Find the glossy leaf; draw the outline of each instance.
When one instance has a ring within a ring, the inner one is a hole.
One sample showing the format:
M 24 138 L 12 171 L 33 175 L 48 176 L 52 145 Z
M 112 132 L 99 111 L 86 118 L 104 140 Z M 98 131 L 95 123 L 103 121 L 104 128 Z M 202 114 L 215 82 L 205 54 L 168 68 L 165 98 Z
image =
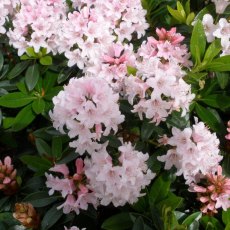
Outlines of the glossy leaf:
M 31 104 L 29 105 L 28 105 L 21 110 L 20 111 L 15 118 L 12 126 L 12 130 L 16 132 L 17 131 L 24 129 L 26 127 L 35 119 L 36 115 L 33 111 L 32 108 Z
M 8 79 L 12 79 L 20 75 L 28 66 L 30 62 L 28 61 L 22 61 L 24 62 L 17 63 L 11 70 L 8 74 L 8 76 L 7 74 Z
M 24 198 L 23 201 L 24 202 L 28 202 L 32 204 L 34 208 L 43 207 L 44 207 L 48 205 L 53 203 L 58 200 L 61 196 L 49 196 L 48 191 L 37 191 L 39 192 L 31 193 Z
M 41 57 L 39 60 L 40 64 L 43 65 L 48 65 L 46 66 L 52 65 L 52 57 L 50 56 L 43 56 L 45 57 Z
M 218 81 L 218 83 L 221 88 L 221 89 L 225 89 L 227 86 L 228 85 L 230 76 L 229 73 L 223 72 L 216 72 L 216 76 Z
M 39 99 L 34 100 L 32 104 L 33 111 L 37 114 L 39 114 L 43 112 L 44 112 L 45 106 L 45 101 L 41 98 L 37 98 Z
M 25 77 L 25 82 L 27 87 L 29 91 L 33 90 L 37 83 L 39 79 L 40 74 L 39 72 L 39 68 L 38 64 L 34 64 L 32 65 L 27 69 Z
M 0 98 L 0 106 L 6 107 L 9 108 L 17 108 L 22 107 L 32 102 L 36 97 L 30 95 L 26 95 L 20 92 L 13 92 L 15 93 L 10 93 L 5 95 L 1 97 Z
M 197 62 L 195 63 L 199 64 L 203 57 L 205 52 L 206 44 L 206 38 L 203 26 L 201 21 L 199 20 L 197 20 L 193 29 L 190 44 L 190 49 L 193 59 Z
M 116 215 L 112 216 L 104 221 L 101 227 L 102 229 L 109 230 L 125 230 L 131 228 L 133 224 L 129 213 L 125 212 L 126 213 L 120 213 Z
M 47 230 L 51 228 L 61 217 L 63 215 L 63 211 L 62 210 L 58 210 L 57 207 L 60 205 L 55 205 L 51 207 L 45 214 L 45 215 L 42 220 L 41 225 L 41 230 Z

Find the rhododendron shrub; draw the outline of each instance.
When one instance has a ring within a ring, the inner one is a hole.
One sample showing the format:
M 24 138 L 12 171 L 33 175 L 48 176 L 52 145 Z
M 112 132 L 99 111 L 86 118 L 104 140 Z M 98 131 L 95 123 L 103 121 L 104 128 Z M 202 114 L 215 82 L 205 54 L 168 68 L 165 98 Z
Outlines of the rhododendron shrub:
M 0 5 L 0 226 L 0 230 L 21 229 L 91 230 L 100 229 L 110 230 L 213 229 L 229 229 L 230 223 L 230 84 L 229 80 L 230 64 L 230 24 L 229 20 L 230 4 L 229 0 L 177 0 L 108 0 L 1 0 Z

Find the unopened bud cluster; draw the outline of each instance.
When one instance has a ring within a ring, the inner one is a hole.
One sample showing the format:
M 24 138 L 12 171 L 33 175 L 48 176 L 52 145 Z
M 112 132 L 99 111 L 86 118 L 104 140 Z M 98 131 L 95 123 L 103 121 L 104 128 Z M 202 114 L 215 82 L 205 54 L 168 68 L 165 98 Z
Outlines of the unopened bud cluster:
M 4 194 L 9 195 L 11 195 L 17 192 L 19 186 L 16 180 L 16 175 L 17 171 L 16 170 L 11 163 L 11 159 L 8 155 L 4 160 L 3 163 L 0 159 L 0 190 L 4 192 Z
M 38 228 L 40 224 L 40 219 L 36 211 L 33 206 L 29 203 L 16 203 L 15 206 L 15 211 L 13 214 L 14 218 L 18 220 L 21 224 L 27 228 L 38 229 Z

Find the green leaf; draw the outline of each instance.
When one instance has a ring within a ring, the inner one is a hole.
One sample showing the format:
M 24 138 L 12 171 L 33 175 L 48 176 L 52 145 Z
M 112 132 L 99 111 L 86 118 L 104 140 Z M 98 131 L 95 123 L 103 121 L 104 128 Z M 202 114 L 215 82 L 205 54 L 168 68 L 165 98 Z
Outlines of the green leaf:
M 45 101 L 41 98 L 39 98 L 35 100 L 34 101 L 32 104 L 33 111 L 37 114 L 39 114 L 43 112 L 45 108 Z
M 150 205 L 156 204 L 165 199 L 168 195 L 171 182 L 168 175 L 165 173 L 161 175 L 160 175 L 154 182 L 150 190 L 148 195 L 149 197 L 149 201 Z
M 25 82 L 27 87 L 29 91 L 33 90 L 37 83 L 39 79 L 40 74 L 39 72 L 39 68 L 38 64 L 34 64 L 32 65 L 27 69 L 25 77 Z
M 177 10 L 183 18 L 184 20 L 186 16 L 186 14 L 182 4 L 178 1 L 177 2 Z
M 57 79 L 58 75 L 56 73 L 49 71 L 47 71 L 44 77 L 43 82 L 43 88 L 46 93 L 50 91 L 50 89 L 51 91 L 57 81 Z
M 52 100 L 54 96 L 55 96 L 64 88 L 60 86 L 58 86 L 53 88 L 46 94 L 45 94 L 44 98 L 47 100 Z
M 186 127 L 190 124 L 189 119 L 189 114 L 186 114 L 186 115 L 182 117 L 181 114 L 181 112 L 173 111 L 175 112 L 171 112 L 173 113 L 167 118 L 166 123 L 172 126 L 176 127 L 180 129 L 184 129 Z
M 139 217 L 135 220 L 132 230 L 144 230 L 144 222 L 142 217 Z
M 225 71 L 230 71 L 230 64 L 229 66 L 230 60 L 230 55 L 225 55 L 227 56 L 218 57 L 220 58 L 213 59 L 213 61 L 206 66 L 206 69 L 210 71 L 222 72 Z
M 63 211 L 62 210 L 58 210 L 57 207 L 60 205 L 55 205 L 51 207 L 46 213 L 42 220 L 41 225 L 41 230 L 45 230 L 49 229 L 60 219 L 63 214 Z
M 187 15 L 190 13 L 190 0 L 188 0 L 186 3 L 184 8 Z
M 200 101 L 201 101 L 208 105 L 212 107 L 221 109 L 222 110 L 229 108 L 230 108 L 230 97 L 228 96 L 227 96 L 220 94 L 211 94 L 213 95 L 208 95 L 203 98 L 200 99 Z
M 44 56 L 40 58 L 39 61 L 41 65 L 43 65 L 47 66 L 52 65 L 52 57 L 50 56 Z
M 206 44 L 206 38 L 203 26 L 201 21 L 199 20 L 198 19 L 193 29 L 190 44 L 190 48 L 191 54 L 193 58 L 196 62 L 198 65 L 202 59 L 205 52 Z
M 14 122 L 12 126 L 12 131 L 16 131 L 14 132 L 24 129 L 26 127 L 35 119 L 36 115 L 33 111 L 32 108 L 31 104 L 29 104 L 21 110 L 20 111 L 15 118 Z
M 13 125 L 14 121 L 15 118 L 11 117 L 7 117 L 3 118 L 3 127 L 4 129 L 8 129 L 9 128 Z
M 220 125 L 219 125 L 220 123 L 216 117 L 211 111 L 197 103 L 195 106 L 195 110 L 200 119 L 208 125 L 213 131 L 217 132 L 222 133 L 223 131 Z
M 52 156 L 52 152 L 50 146 L 43 140 L 39 138 L 36 138 L 35 143 L 37 149 L 40 155 L 47 155 Z
M 61 137 L 53 137 L 52 142 L 52 156 L 59 160 L 62 156 L 62 141 Z
M 56 201 L 61 197 L 59 196 L 49 196 L 47 191 L 37 191 L 39 192 L 31 193 L 24 198 L 23 201 L 24 202 L 28 202 L 30 203 L 36 208 L 44 207 Z
M 225 225 L 230 224 L 230 208 L 228 208 L 225 212 L 223 209 L 222 214 L 222 220 Z
M 147 141 L 151 136 L 156 126 L 152 123 L 146 122 L 144 122 L 141 127 L 141 137 L 143 141 Z
M 215 39 L 209 46 L 206 52 L 205 53 L 204 60 L 203 58 L 203 63 L 206 64 L 210 63 L 220 52 L 222 48 L 221 46 L 220 39 Z
M 18 92 L 14 92 L 16 93 L 11 93 L 4 95 L 1 97 L 0 98 L 0 106 L 6 107 L 9 108 L 17 108 L 22 107 L 32 102 L 36 97 L 29 95 L 25 95 L 24 93 Z
M 38 156 L 27 155 L 23 155 L 25 156 L 20 157 L 20 160 L 24 163 L 31 169 L 36 172 L 45 172 L 49 170 L 49 168 L 53 167 L 52 166 L 52 163 L 46 159 L 42 158 Z
M 184 18 L 181 14 L 181 13 L 176 10 L 173 9 L 169 6 L 167 6 L 167 8 L 169 12 L 172 16 L 172 17 L 178 21 L 180 23 L 182 23 L 184 20 Z
M 131 66 L 127 66 L 127 71 L 129 75 L 131 75 L 136 76 L 137 70 L 136 68 Z
M 28 61 L 22 61 L 24 62 L 17 63 L 13 68 L 8 74 L 7 76 L 10 80 L 20 75 L 28 66 L 30 62 Z
M 126 212 L 122 213 L 120 213 L 113 216 L 105 220 L 102 225 L 101 228 L 107 230 L 125 230 L 131 228 L 133 225 L 133 223 L 130 217 L 130 214 Z
M 181 207 L 183 204 L 184 198 L 177 196 L 173 193 L 171 192 L 169 192 L 167 198 L 158 203 L 157 206 L 158 207 L 161 209 L 165 206 L 169 207 L 173 210 L 174 210 Z
M 193 12 L 189 14 L 188 15 L 186 19 L 186 23 L 187 25 L 191 25 L 191 24 L 193 21 L 195 17 L 195 14 Z
M 199 220 L 202 216 L 201 212 L 196 212 L 192 214 L 187 217 L 182 223 L 182 224 L 186 226 L 190 226 L 195 220 Z
M 210 216 L 203 216 L 200 221 L 201 225 L 206 229 L 220 230 L 224 230 L 224 228 L 220 222 L 219 223 L 218 219 L 215 218 Z
M 4 63 L 4 57 L 1 51 L 0 54 L 0 72 L 2 70 Z
M 221 88 L 221 89 L 225 89 L 227 87 L 229 80 L 229 73 L 223 72 L 216 72 L 216 76 L 218 81 L 218 83 Z
M 29 57 L 37 58 L 38 55 L 36 54 L 33 47 L 28 47 L 27 49 L 26 47 L 26 52 Z

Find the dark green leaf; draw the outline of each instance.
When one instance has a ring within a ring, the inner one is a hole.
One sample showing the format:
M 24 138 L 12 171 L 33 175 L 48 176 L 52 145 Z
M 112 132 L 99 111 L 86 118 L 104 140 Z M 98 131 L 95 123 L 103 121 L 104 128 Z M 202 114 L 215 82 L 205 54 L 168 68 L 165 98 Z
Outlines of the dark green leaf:
M 30 66 L 29 67 L 26 72 L 25 78 L 25 82 L 27 87 L 29 91 L 33 90 L 37 83 L 39 79 L 40 74 L 39 72 L 39 68 L 38 64 L 34 64 Z
M 146 122 L 144 122 L 141 127 L 141 137 L 143 141 L 144 141 L 148 140 L 151 136 L 156 126 L 152 123 Z
M 31 193 L 24 198 L 23 201 L 23 202 L 27 202 L 31 203 L 34 207 L 38 208 L 39 207 L 44 207 L 56 201 L 61 197 L 59 196 L 49 196 L 47 191 L 37 191 L 39 192 Z
M 46 93 L 53 88 L 56 82 L 57 82 L 57 78 L 58 76 L 57 74 L 50 71 L 47 71 L 44 77 L 43 84 L 43 88 Z
M 7 74 L 8 79 L 12 79 L 20 75 L 28 66 L 30 62 L 28 61 L 22 61 L 24 62 L 17 63 L 13 68 L 8 74 L 8 76 Z
M 60 86 L 59 86 L 52 88 L 46 95 L 45 93 L 44 99 L 47 100 L 52 100 L 52 98 L 58 94 L 63 88 Z
M 230 107 L 230 97 L 228 96 L 227 96 L 220 94 L 211 94 L 213 95 L 208 95 L 203 98 L 202 98 L 199 100 L 210 106 L 216 108 L 222 109 L 226 109 Z
M 199 104 L 196 104 L 195 106 L 195 110 L 200 119 L 208 125 L 213 131 L 217 132 L 222 133 L 223 131 L 219 124 L 220 124 L 220 123 L 213 113 L 211 111 L 204 107 Z
M 135 220 L 132 230 L 144 230 L 144 222 L 142 217 L 139 217 Z
M 36 115 L 33 111 L 32 108 L 31 104 L 29 104 L 21 110 L 20 111 L 15 118 L 14 122 L 12 126 L 12 130 L 16 132 L 17 131 L 24 129 L 26 127 L 35 119 Z
M 41 225 L 41 230 L 45 230 L 49 229 L 60 219 L 63 214 L 63 211 L 62 210 L 58 210 L 57 207 L 60 205 L 55 205 L 49 209 L 46 213 L 42 220 Z
M 194 26 L 191 38 L 190 45 L 190 49 L 193 59 L 197 62 L 195 63 L 199 64 L 203 57 L 205 52 L 206 44 L 206 38 L 203 26 L 201 21 L 199 20 L 197 20 L 195 26 Z
M 37 149 L 40 155 L 48 155 L 52 156 L 52 152 L 50 146 L 43 140 L 39 138 L 36 138 L 35 142 L 36 146 Z
M 130 217 L 129 213 L 125 213 L 120 213 L 109 218 L 104 221 L 102 225 L 102 229 L 109 230 L 124 230 L 128 229 L 132 227 L 133 223 Z
M 167 174 L 166 173 L 161 175 L 154 181 L 154 182 L 150 190 L 148 195 L 149 197 L 149 201 L 150 205 L 156 204 L 158 203 L 167 197 L 168 195 L 171 182 Z
M 50 66 L 48 65 L 52 65 L 52 57 L 50 56 L 43 56 L 45 57 L 41 57 L 40 60 L 39 58 L 40 64 Z
M 194 221 L 200 219 L 202 215 L 201 212 L 196 212 L 192 214 L 187 217 L 182 223 L 182 224 L 186 226 L 190 226 Z
M 182 117 L 181 114 L 181 112 L 174 111 L 171 115 L 167 118 L 166 123 L 174 127 L 176 127 L 180 129 L 184 129 L 185 128 L 190 124 L 189 119 L 189 114 L 186 114 L 186 115 Z
M 225 212 L 223 209 L 222 214 L 222 220 L 225 225 L 230 224 L 230 208 L 228 208 Z
M 229 73 L 223 72 L 216 72 L 216 76 L 219 84 L 221 88 L 221 89 L 225 89 L 228 84 L 229 80 Z
M 209 216 L 203 216 L 200 221 L 201 225 L 205 228 L 207 229 L 220 230 L 224 230 L 224 228 L 220 222 L 219 221 L 219 220 L 213 217 Z
M 35 100 L 34 101 L 32 104 L 33 111 L 37 114 L 39 114 L 43 112 L 45 108 L 45 101 L 41 98 L 39 98 Z
M 0 106 L 3 106 L 9 108 L 18 108 L 26 105 L 32 102 L 36 97 L 30 95 L 26 95 L 20 92 L 13 92 L 15 93 L 10 93 L 5 95 L 1 97 L 0 98 Z
M 62 138 L 60 137 L 53 137 L 52 142 L 52 155 L 54 158 L 59 160 L 62 156 Z
M 4 62 L 4 58 L 2 52 L 0 52 L 0 70 L 1 72 Z
M 49 168 L 53 167 L 52 166 L 52 163 L 49 161 L 45 159 L 38 156 L 25 155 L 21 157 L 20 156 L 21 161 L 27 165 L 28 167 L 34 171 L 39 172 L 45 172 L 49 170 Z

